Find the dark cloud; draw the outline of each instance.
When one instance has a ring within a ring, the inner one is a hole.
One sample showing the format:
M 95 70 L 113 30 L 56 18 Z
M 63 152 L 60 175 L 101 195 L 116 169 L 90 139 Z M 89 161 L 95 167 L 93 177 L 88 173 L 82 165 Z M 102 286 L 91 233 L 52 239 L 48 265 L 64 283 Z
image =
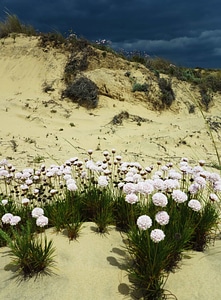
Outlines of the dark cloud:
M 88 0 L 77 0 L 73 1 L 67 0 L 42 0 L 36 1 L 26 0 L 2 0 L 0 4 L 0 18 L 4 20 L 5 16 L 4 10 L 8 10 L 11 14 L 16 14 L 22 22 L 30 24 L 40 31 L 46 32 L 55 30 L 67 35 L 72 30 L 77 34 L 91 40 L 103 39 L 104 38 L 112 41 L 112 46 L 118 48 L 123 48 L 126 50 L 144 50 L 150 55 L 163 57 L 171 60 L 175 63 L 192 67 L 198 66 L 202 67 L 221 68 L 221 20 L 220 16 L 221 4 L 220 0 L 200 1 L 188 0 L 184 1 L 170 0 L 99 0 L 94 1 Z

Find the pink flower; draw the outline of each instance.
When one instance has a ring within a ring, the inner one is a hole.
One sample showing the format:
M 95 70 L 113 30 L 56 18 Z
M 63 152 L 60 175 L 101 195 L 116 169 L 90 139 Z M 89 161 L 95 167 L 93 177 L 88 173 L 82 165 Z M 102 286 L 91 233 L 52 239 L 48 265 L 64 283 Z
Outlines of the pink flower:
M 160 241 L 164 240 L 165 236 L 164 232 L 160 229 L 155 229 L 151 231 L 150 236 L 151 240 L 155 243 L 159 243 Z
M 1 202 L 3 206 L 7 205 L 8 201 L 7 199 L 3 199 Z
M 22 191 L 28 190 L 29 188 L 27 184 L 22 184 L 20 187 Z
M 164 190 L 169 190 L 173 189 L 181 187 L 180 186 L 179 181 L 175 179 L 166 179 L 164 182 Z
M 200 186 L 196 183 L 194 183 L 190 185 L 188 190 L 191 194 L 195 194 L 198 193 L 199 189 L 200 191 Z
M 165 211 L 162 211 L 158 212 L 155 216 L 155 220 L 161 225 L 167 225 L 169 222 L 169 216 L 167 212 Z
M 198 184 L 200 187 L 200 188 L 204 188 L 206 185 L 206 181 L 203 177 L 199 176 L 197 176 L 194 180 L 194 182 Z
M 172 193 L 172 197 L 174 201 L 178 203 L 181 203 L 185 202 L 188 198 L 187 196 L 183 191 L 179 190 L 174 190 Z
M 10 225 L 14 226 L 18 224 L 21 220 L 21 217 L 19 216 L 13 216 L 10 221 Z
M 216 181 L 221 181 L 220 175 L 217 173 L 210 173 L 209 178 L 209 180 L 213 183 L 218 182 Z
M 199 201 L 194 199 L 193 199 L 189 201 L 188 204 L 188 205 L 192 210 L 197 211 L 201 210 L 201 205 Z
M 108 185 L 108 181 L 106 176 L 99 176 L 98 181 L 98 185 L 101 187 L 106 187 Z
M 46 216 L 42 215 L 40 216 L 36 219 L 36 225 L 40 227 L 44 227 L 44 226 L 48 225 L 48 218 Z
M 182 175 L 174 170 L 170 170 L 168 174 L 168 176 L 170 179 L 179 180 L 182 178 Z
M 220 192 L 221 190 L 221 180 L 214 183 L 214 191 L 216 192 Z
M 72 176 L 69 174 L 65 174 L 63 177 L 63 179 L 67 181 L 72 179 Z
M 58 193 L 58 190 L 55 189 L 51 189 L 50 192 L 51 195 L 54 195 Z
M 33 181 L 29 178 L 25 180 L 25 184 L 29 185 L 27 186 L 32 185 Z
M 155 178 L 153 181 L 153 185 L 155 189 L 160 191 L 161 189 L 161 191 L 164 190 L 164 181 L 163 180 L 159 178 Z
M 212 193 L 211 193 L 209 197 L 211 201 L 218 202 L 219 200 L 218 196 L 216 194 Z M 3 201 L 3 200 L 2 199 L 2 201 Z
M 126 183 L 123 187 L 124 194 L 125 192 L 127 194 L 136 192 L 136 184 L 132 183 Z
M 22 204 L 26 206 L 30 201 L 28 198 L 23 198 L 22 200 Z
M 129 203 L 130 204 L 136 204 L 134 203 L 138 202 L 138 196 L 136 194 L 132 193 L 128 194 L 127 194 L 125 198 L 125 201 Z
M 1 219 L 4 224 L 9 224 L 13 216 L 11 213 L 7 213 L 3 215 Z
M 68 184 L 67 185 L 67 189 L 70 191 L 76 191 L 78 189 L 76 184 L 73 182 Z
M 143 216 L 138 217 L 137 222 L 137 226 L 140 228 L 138 229 L 145 230 L 146 230 L 152 226 L 152 221 L 150 217 L 146 215 L 141 215 Z
M 154 205 L 162 207 L 165 207 L 167 205 L 168 201 L 166 195 L 162 194 L 164 193 L 157 192 L 159 193 L 155 193 L 152 197 L 152 200 L 154 204 Z
M 142 194 L 147 194 L 147 195 L 152 193 L 154 190 L 153 183 L 152 185 L 152 180 L 147 180 L 145 181 L 141 182 L 143 181 L 141 181 L 137 183 L 137 191 L 141 193 Z
M 37 207 L 33 209 L 32 212 L 32 217 L 37 218 L 43 215 L 44 214 L 44 210 L 41 208 Z

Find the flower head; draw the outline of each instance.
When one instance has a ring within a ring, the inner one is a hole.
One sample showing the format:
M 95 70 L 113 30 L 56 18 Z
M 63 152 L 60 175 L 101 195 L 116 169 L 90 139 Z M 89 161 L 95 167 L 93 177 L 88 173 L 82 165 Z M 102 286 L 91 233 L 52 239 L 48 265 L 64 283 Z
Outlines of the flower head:
M 99 176 L 98 181 L 98 185 L 101 187 L 106 187 L 108 185 L 108 181 L 106 176 Z
M 167 190 L 176 189 L 180 187 L 179 181 L 176 179 L 166 179 L 164 182 L 164 190 Z
M 155 220 L 161 225 L 167 225 L 169 222 L 169 218 L 170 218 L 167 212 L 165 211 L 159 211 L 155 216 Z
M 10 221 L 10 225 L 14 226 L 18 224 L 21 220 L 21 217 L 19 216 L 12 216 L 11 220 Z
M 48 218 L 46 216 L 42 215 L 40 216 L 36 219 L 36 225 L 40 227 L 44 227 L 44 226 L 48 225 Z
M 137 226 L 140 228 L 138 229 L 145 230 L 146 230 L 152 226 L 152 220 L 149 216 L 145 215 L 141 215 L 143 216 L 138 217 L 137 222 Z
M 44 214 L 44 210 L 41 208 L 37 207 L 33 209 L 32 212 L 32 217 L 37 218 L 43 215 Z
M 23 198 L 22 200 L 22 204 L 26 206 L 27 205 L 29 205 L 27 204 L 31 201 L 27 198 Z
M 198 184 L 200 187 L 200 188 L 204 188 L 206 185 L 206 180 L 201 176 L 197 176 L 194 180 L 194 182 Z
M 188 191 L 192 194 L 197 194 L 200 189 L 200 188 L 199 184 L 195 183 L 194 183 L 190 185 Z
M 173 200 L 178 203 L 182 203 L 186 201 L 188 198 L 187 196 L 183 191 L 179 190 L 173 190 L 172 195 Z
M 1 202 L 1 203 L 4 207 L 8 202 L 8 200 L 7 199 L 3 199 Z
M 4 224 L 9 224 L 13 216 L 11 213 L 7 213 L 3 215 L 1 219 Z
M 76 191 L 78 189 L 76 184 L 74 183 L 76 182 L 71 182 L 67 184 L 67 189 L 70 191 Z
M 124 194 L 125 192 L 127 194 L 136 192 L 136 184 L 132 183 L 126 183 L 123 187 Z
M 159 192 L 155 193 L 152 197 L 152 200 L 154 204 L 154 205 L 162 207 L 165 207 L 167 205 L 168 201 L 166 195 L 162 194 L 164 193 Z
M 136 204 L 134 203 L 138 202 L 138 196 L 136 194 L 132 193 L 128 194 L 127 194 L 125 198 L 125 201 L 130 204 Z
M 151 240 L 155 243 L 159 243 L 160 241 L 164 240 L 165 236 L 164 232 L 160 229 L 155 229 L 151 231 L 150 236 Z
M 189 201 L 188 204 L 188 205 L 192 210 L 197 211 L 201 210 L 201 203 L 197 200 L 193 199 Z
M 154 188 L 151 180 L 147 180 L 145 181 L 141 181 L 137 183 L 137 191 L 141 193 L 142 194 L 147 194 L 145 195 L 151 194 L 154 190 Z
M 211 193 L 209 197 L 211 201 L 216 202 L 220 201 L 219 200 L 218 196 L 214 193 Z M 2 201 L 3 201 L 3 200 L 2 199 Z

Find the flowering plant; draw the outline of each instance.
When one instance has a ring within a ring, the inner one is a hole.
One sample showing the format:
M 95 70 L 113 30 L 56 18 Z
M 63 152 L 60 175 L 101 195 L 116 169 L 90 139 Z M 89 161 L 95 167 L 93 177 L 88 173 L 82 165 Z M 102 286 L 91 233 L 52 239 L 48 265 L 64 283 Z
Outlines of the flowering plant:
M 26 226 L 21 226 L 20 230 L 16 230 L 15 226 L 12 224 L 13 228 L 11 228 L 11 236 L 1 229 L 0 230 L 0 235 L 6 242 L 10 250 L 9 254 L 12 258 L 13 264 L 17 267 L 19 272 L 24 276 L 31 276 L 38 273 L 46 270 L 54 265 L 54 255 L 55 249 L 51 240 L 48 243 L 46 235 L 44 239 L 42 239 L 42 235 L 39 236 L 33 233 L 31 222 L 29 220 L 26 222 Z M 42 215 L 37 219 L 37 225 L 41 227 L 47 225 L 47 218 Z M 39 219 L 41 217 L 41 223 Z M 13 217 L 10 219 L 13 220 Z

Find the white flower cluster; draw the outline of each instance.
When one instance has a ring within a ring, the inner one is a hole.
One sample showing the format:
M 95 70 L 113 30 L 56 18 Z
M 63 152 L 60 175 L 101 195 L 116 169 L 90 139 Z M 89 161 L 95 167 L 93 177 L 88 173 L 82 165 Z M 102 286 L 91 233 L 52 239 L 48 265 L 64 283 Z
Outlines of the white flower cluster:
M 151 240 L 155 243 L 159 243 L 160 241 L 164 240 L 165 236 L 164 232 L 160 229 L 155 229 L 151 231 L 150 236 Z
M 152 219 L 147 215 L 143 215 L 137 218 L 137 225 L 140 230 L 145 230 L 149 229 L 152 225 Z M 160 229 L 154 229 L 150 232 L 150 236 L 151 240 L 155 243 L 158 243 L 164 239 L 165 237 L 165 236 L 164 232 Z M 156 215 L 156 219 L 158 219 L 159 223 L 162 223 L 162 225 L 166 225 L 169 221 L 169 217 L 167 213 L 165 212 L 160 212 L 161 214 Z
M 5 213 L 2 217 L 1 219 L 3 224 L 9 224 L 13 226 L 17 225 L 21 220 L 21 217 L 19 216 L 14 216 L 13 214 L 9 213 Z
M 149 216 L 145 215 L 141 215 L 143 216 L 138 217 L 137 221 L 137 225 L 139 229 L 144 230 L 146 230 L 152 226 L 152 220 Z
M 184 191 L 178 190 L 173 190 L 172 195 L 173 200 L 178 203 L 185 203 L 183 202 L 187 201 L 188 197 L 187 197 L 186 193 L 182 192 Z
M 188 203 L 188 206 L 193 210 L 197 212 L 198 211 L 200 211 L 202 207 L 200 202 L 199 201 L 195 199 L 191 199 Z
M 152 197 L 152 200 L 155 206 L 165 207 L 168 204 L 168 200 L 166 195 L 160 192 L 155 193 Z
M 42 208 L 38 207 L 37 207 L 32 210 L 32 217 L 36 218 L 36 225 L 40 227 L 44 227 L 44 226 L 48 225 L 48 219 L 45 215 L 44 217 L 44 210 Z
M 167 225 L 169 222 L 169 218 L 170 218 L 167 212 L 165 211 L 159 211 L 155 216 L 155 220 L 161 225 Z

